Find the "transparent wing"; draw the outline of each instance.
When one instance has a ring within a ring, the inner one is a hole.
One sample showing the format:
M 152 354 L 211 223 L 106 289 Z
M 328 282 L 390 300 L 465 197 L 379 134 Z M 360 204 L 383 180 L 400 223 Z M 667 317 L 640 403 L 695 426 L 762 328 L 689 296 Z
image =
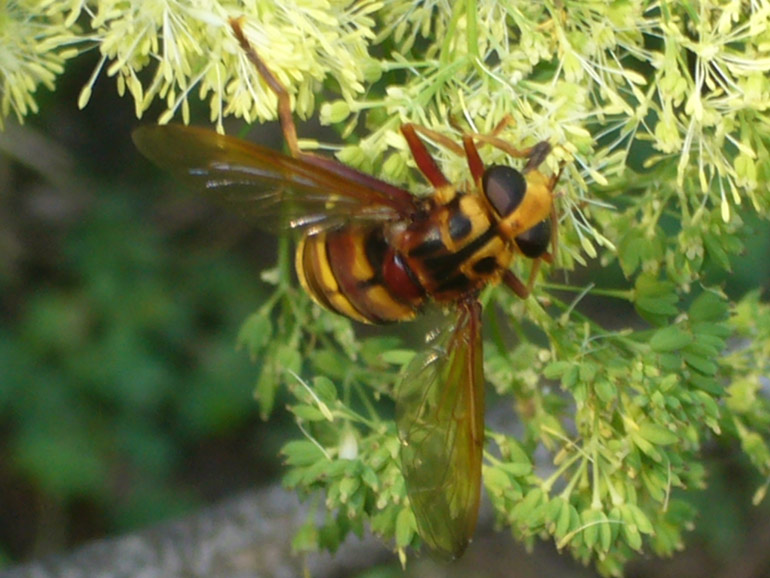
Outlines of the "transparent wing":
M 454 559 L 462 554 L 475 529 L 479 506 L 484 427 L 484 384 L 481 330 L 481 306 L 475 299 L 459 303 L 456 316 L 438 335 L 424 352 L 411 363 L 397 393 L 397 422 L 401 443 L 401 459 L 407 490 L 421 537 L 435 552 Z
M 354 219 L 385 220 L 412 215 L 415 209 L 415 199 L 409 192 L 357 171 L 333 159 L 307 154 L 294 158 L 243 140 L 200 128 L 177 125 L 149 125 L 138 128 L 133 134 L 133 140 L 142 154 L 162 168 L 167 170 L 216 201 L 233 208 L 264 228 L 273 231 L 294 227 L 325 226 Z

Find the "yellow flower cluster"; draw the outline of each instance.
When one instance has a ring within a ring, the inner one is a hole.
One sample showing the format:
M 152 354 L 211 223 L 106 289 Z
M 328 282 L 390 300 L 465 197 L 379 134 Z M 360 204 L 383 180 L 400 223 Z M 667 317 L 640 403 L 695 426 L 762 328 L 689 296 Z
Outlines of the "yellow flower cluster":
M 71 28 L 60 11 L 47 9 L 47 2 L 1 0 L 0 5 L 0 130 L 4 125 L 4 119 L 13 114 L 21 123 L 26 115 L 37 112 L 38 108 L 35 96 L 37 90 L 41 85 L 50 90 L 54 90 L 56 77 L 63 72 L 65 61 L 79 53 L 75 46 L 81 38 Z

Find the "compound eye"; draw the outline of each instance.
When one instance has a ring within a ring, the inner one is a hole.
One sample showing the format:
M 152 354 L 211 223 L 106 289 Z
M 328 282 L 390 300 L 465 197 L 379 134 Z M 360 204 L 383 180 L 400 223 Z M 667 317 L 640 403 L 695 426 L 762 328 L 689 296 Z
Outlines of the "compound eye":
M 545 253 L 551 240 L 551 219 L 547 218 L 528 230 L 515 237 L 516 244 L 523 254 L 530 258 L 535 258 L 539 257 Z
M 519 205 L 523 199 L 526 191 L 526 181 L 520 172 L 510 167 L 501 165 L 493 165 L 486 169 L 482 177 L 482 185 L 484 193 L 490 203 L 500 217 L 504 218 L 511 214 Z

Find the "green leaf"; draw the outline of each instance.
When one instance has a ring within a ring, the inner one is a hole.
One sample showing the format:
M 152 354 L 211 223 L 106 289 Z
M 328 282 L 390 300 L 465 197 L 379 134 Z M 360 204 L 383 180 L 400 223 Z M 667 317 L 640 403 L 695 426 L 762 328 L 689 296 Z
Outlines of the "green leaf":
M 621 528 L 623 524 L 622 517 L 619 506 L 613 506 L 608 515 L 609 526 L 612 540 L 617 540 L 621 532 Z
M 644 469 L 641 473 L 641 477 L 645 487 L 650 494 L 652 498 L 659 502 L 663 502 L 666 497 L 666 487 L 668 482 L 658 469 Z
M 318 550 L 319 542 L 319 535 L 318 530 L 315 524 L 311 519 L 308 522 L 304 523 L 294 535 L 291 548 L 293 553 L 304 552 L 312 552 Z
M 298 404 L 289 407 L 289 410 L 299 419 L 310 422 L 321 421 L 325 421 L 326 417 L 317 407 L 305 404 Z
M 293 440 L 284 445 L 281 452 L 286 458 L 286 463 L 291 466 L 305 466 L 317 463 L 322 460 L 326 460 L 326 457 L 317 445 L 307 440 Z
M 680 379 L 679 375 L 671 373 L 665 376 L 660 382 L 659 387 L 660 392 L 665 393 L 670 390 L 678 384 Z
M 662 462 L 662 457 L 653 444 L 646 439 L 638 432 L 634 431 L 630 435 L 632 441 L 643 453 L 657 462 Z
M 332 553 L 336 552 L 340 544 L 343 537 L 343 528 L 333 520 L 330 520 L 320 527 L 318 534 L 318 543 L 320 547 Z
M 380 479 L 375 471 L 368 465 L 364 465 L 361 476 L 362 481 L 375 492 L 379 490 L 380 486 Z
M 335 350 L 324 349 L 313 351 L 311 357 L 312 365 L 314 372 L 329 378 L 338 379 L 343 379 L 347 376 L 350 363 L 350 361 L 345 355 Z
M 688 345 L 685 349 L 685 352 L 709 359 L 714 359 L 718 357 L 721 352 L 721 348 L 716 347 L 707 341 L 703 340 L 698 337 L 694 342 Z
M 728 305 L 725 299 L 719 295 L 711 291 L 704 291 L 696 298 L 690 306 L 688 313 L 689 317 L 692 322 L 714 322 L 722 320 L 726 318 L 728 313 Z
M 649 342 L 652 350 L 659 353 L 676 351 L 681 349 L 693 342 L 693 335 L 677 326 L 670 326 L 658 330 L 653 335 Z
M 562 538 L 570 532 L 576 529 L 577 525 L 573 526 L 572 522 L 574 514 L 574 517 L 579 520 L 579 517 L 574 507 L 566 501 L 564 501 L 559 511 L 554 532 L 554 536 L 559 539 Z
M 636 505 L 631 503 L 625 505 L 630 516 L 634 523 L 641 533 L 648 534 L 653 534 L 654 530 L 653 526 L 646 514 Z
M 337 400 L 337 390 L 334 382 L 325 376 L 318 376 L 313 379 L 313 389 L 320 400 L 327 405 L 333 405 Z
M 510 436 L 497 436 L 496 439 L 503 457 L 507 459 L 507 461 L 514 463 L 524 463 L 531 464 L 530 457 L 528 453 L 516 439 Z
M 609 403 L 617 398 L 617 389 L 614 383 L 606 379 L 601 379 L 595 382 L 594 388 L 598 398 L 605 403 Z
M 725 339 L 732 335 L 732 329 L 723 323 L 701 322 L 694 323 L 693 321 L 692 328 L 693 333 L 699 336 L 707 335 Z
M 403 548 L 411 544 L 412 541 L 416 532 L 416 520 L 412 511 L 411 508 L 402 508 L 398 513 L 395 524 L 395 541 L 397 547 Z
M 590 508 L 581 512 L 581 521 L 583 526 L 583 540 L 587 548 L 593 549 L 599 540 L 605 538 L 602 534 L 602 526 L 607 525 L 607 521 L 606 517 L 602 511 L 594 508 Z M 612 538 L 608 528 L 605 532 L 607 539 Z
M 252 357 L 256 357 L 270 342 L 273 334 L 273 327 L 269 317 L 265 311 L 260 310 L 250 315 L 243 323 L 238 334 L 237 340 L 238 346 L 242 346 L 246 347 Z
M 299 351 L 298 351 L 294 345 L 281 343 L 275 350 L 275 361 L 280 370 L 284 372 L 292 371 L 297 374 L 299 374 L 302 366 L 302 359 Z
M 379 510 L 370 517 L 370 528 L 373 533 L 381 535 L 394 535 L 397 517 L 400 513 L 401 509 L 405 509 L 411 512 L 410 508 L 403 508 L 399 509 L 391 507 L 387 507 Z
M 598 372 L 598 368 L 596 364 L 591 362 L 586 361 L 579 365 L 579 377 L 581 382 L 587 385 L 592 384 Z
M 640 427 L 638 432 L 640 436 L 654 444 L 659 445 L 668 445 L 678 442 L 678 436 L 666 428 L 658 424 L 650 422 L 644 422 Z
M 393 363 L 399 365 L 407 364 L 409 360 L 403 362 L 397 361 L 386 361 L 385 358 L 389 356 L 391 352 L 398 351 L 402 344 L 400 339 L 391 335 L 379 335 L 366 338 L 362 340 L 360 353 L 361 357 L 365 363 L 372 365 L 385 361 L 387 363 Z M 400 354 L 396 354 L 397 359 Z M 409 353 L 414 353 L 408 350 Z
M 360 478 L 351 476 L 349 476 L 342 479 L 339 484 L 340 503 L 346 503 L 351 495 L 353 495 L 359 488 L 361 484 Z
M 654 315 L 669 316 L 675 315 L 679 312 L 675 305 L 677 301 L 676 296 L 666 296 L 664 297 L 641 297 L 635 300 L 636 307 L 642 312 L 652 313 Z
M 628 545 L 634 550 L 641 551 L 642 545 L 642 538 L 639 529 L 633 516 L 629 508 L 629 504 L 621 504 L 619 508 L 621 518 L 623 522 L 621 531 Z
M 526 495 L 523 500 L 516 505 L 512 514 L 514 518 L 526 523 L 530 520 L 535 509 L 544 504 L 547 503 L 547 498 L 542 489 L 537 487 L 531 489 Z
M 721 353 L 725 346 L 725 340 L 721 337 L 706 333 L 698 333 L 696 336 L 696 342 L 700 345 L 706 345 L 714 349 L 711 349 L 716 352 L 715 354 Z
M 663 325 L 666 318 L 677 314 L 678 310 L 675 305 L 678 301 L 673 282 L 661 281 L 648 274 L 642 274 L 636 280 L 634 292 L 634 304 L 639 314 L 653 323 Z
M 404 366 L 411 362 L 411 361 L 415 356 L 416 352 L 412 350 L 396 349 L 381 352 L 381 359 L 387 363 L 400 366 Z
M 483 481 L 487 491 L 490 495 L 498 496 L 502 496 L 505 491 L 510 487 L 510 480 L 508 474 L 499 467 L 489 467 L 484 469 Z
M 620 258 L 620 263 L 623 273 L 626 277 L 630 277 L 638 267 L 641 259 L 641 255 L 646 241 L 639 235 L 636 229 L 628 228 L 629 233 L 624 236 L 618 245 L 618 254 Z
M 592 514 L 596 514 L 596 510 L 584 510 L 581 515 L 581 520 L 584 526 L 582 532 L 584 543 L 590 549 L 592 549 L 598 540 L 599 531 L 592 518 Z
M 574 363 L 570 361 L 556 361 L 548 363 L 544 368 L 543 373 L 544 377 L 555 380 L 563 376 L 570 368 L 574 366 Z
M 694 372 L 689 377 L 688 382 L 695 387 L 705 392 L 715 396 L 720 396 L 724 395 L 724 387 L 712 376 L 704 375 Z
M 562 384 L 565 389 L 569 391 L 573 389 L 575 385 L 578 381 L 579 373 L 579 365 L 572 363 L 569 368 L 564 374 L 562 378 Z
M 545 521 L 555 526 L 561 514 L 562 510 L 568 506 L 567 502 L 560 496 L 556 496 L 547 503 L 545 514 Z
M 766 471 L 770 462 L 770 449 L 764 438 L 756 432 L 745 430 L 740 433 L 742 449 L 757 467 Z
M 254 391 L 254 397 L 258 403 L 260 408 L 260 416 L 264 421 L 270 416 L 275 402 L 275 398 L 280 382 L 276 365 L 272 362 L 268 360 L 263 366 L 260 372 Z
M 522 477 L 531 474 L 533 470 L 533 465 L 529 461 L 525 462 L 506 462 L 500 463 L 498 467 L 509 474 L 514 477 Z
M 660 364 L 661 369 L 667 372 L 676 372 L 681 370 L 683 363 L 681 358 L 679 355 L 672 353 L 665 353 L 660 355 L 658 359 Z
M 598 521 L 599 525 L 600 541 L 600 548 L 602 552 L 607 552 L 609 551 L 613 541 L 617 535 L 617 529 L 616 524 L 611 523 L 606 515 L 601 511 L 601 516 Z M 616 531 L 613 531 L 613 527 L 615 527 Z
M 636 280 L 635 285 L 635 296 L 638 298 L 664 297 L 671 295 L 675 295 L 675 285 L 668 281 L 662 281 L 650 274 L 645 273 L 640 275 Z
M 709 256 L 713 259 L 716 264 L 725 271 L 730 272 L 731 270 L 730 260 L 728 255 L 722 245 L 722 237 L 709 233 L 703 234 L 703 243 Z
M 718 365 L 710 359 L 686 351 L 682 353 L 682 358 L 687 365 L 704 375 L 709 376 L 713 376 L 717 373 Z

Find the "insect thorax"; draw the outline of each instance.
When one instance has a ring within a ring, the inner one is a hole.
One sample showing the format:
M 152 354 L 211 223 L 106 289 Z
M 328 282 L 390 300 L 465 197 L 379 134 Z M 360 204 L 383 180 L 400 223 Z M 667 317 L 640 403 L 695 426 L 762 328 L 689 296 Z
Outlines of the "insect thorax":
M 412 222 L 403 234 L 393 241 L 406 263 L 428 295 L 434 300 L 440 302 L 454 301 L 479 291 L 488 284 L 499 281 L 501 272 L 510 265 L 513 254 L 512 242 L 501 237 L 497 230 L 497 220 L 480 197 L 474 194 L 457 193 L 447 204 L 435 206 L 427 219 Z

